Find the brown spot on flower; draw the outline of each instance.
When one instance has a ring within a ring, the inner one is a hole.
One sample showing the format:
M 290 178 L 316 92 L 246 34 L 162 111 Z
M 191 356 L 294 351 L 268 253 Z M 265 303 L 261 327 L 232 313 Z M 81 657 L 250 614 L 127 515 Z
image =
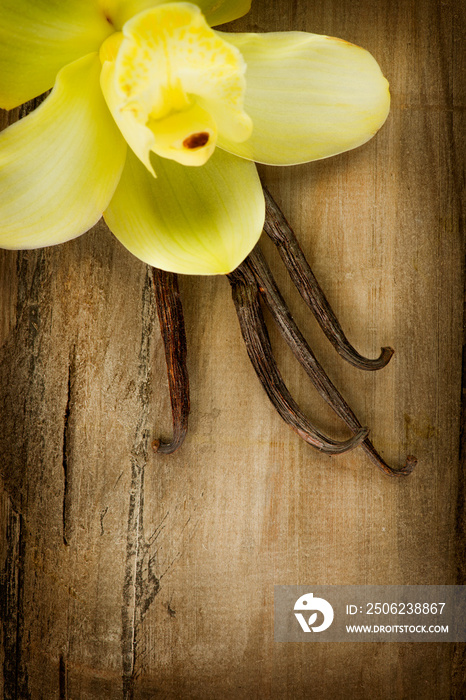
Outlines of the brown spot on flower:
M 208 143 L 209 139 L 209 135 L 206 131 L 192 134 L 186 138 L 183 142 L 184 147 L 191 150 L 199 148 L 204 146 Z

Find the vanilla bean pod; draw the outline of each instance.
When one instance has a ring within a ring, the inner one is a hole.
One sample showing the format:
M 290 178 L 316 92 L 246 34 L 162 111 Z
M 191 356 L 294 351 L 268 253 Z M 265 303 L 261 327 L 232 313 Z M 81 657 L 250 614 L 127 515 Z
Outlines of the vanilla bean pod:
M 370 359 L 363 356 L 356 351 L 347 339 L 333 311 L 316 279 L 293 231 L 280 209 L 266 188 L 263 187 L 266 203 L 266 217 L 264 229 L 277 248 L 292 280 L 306 303 L 312 311 L 325 334 L 340 355 L 351 364 L 361 369 L 368 370 L 376 370 L 382 368 L 388 363 L 394 352 L 391 347 L 383 347 L 378 358 Z
M 361 426 L 355 414 L 328 377 L 295 323 L 258 246 L 235 271 L 228 275 L 243 337 L 253 366 L 266 392 L 279 414 L 307 443 L 328 454 L 339 454 L 361 445 L 375 465 L 390 476 L 404 476 L 409 474 L 417 462 L 416 457 L 408 456 L 404 467 L 400 469 L 391 468 L 377 452 L 367 436 L 369 430 Z M 178 286 L 177 275 L 153 268 L 154 288 L 167 365 L 173 424 L 173 439 L 169 442 L 154 439 L 153 446 L 155 451 L 168 454 L 174 452 L 182 443 L 187 432 L 189 409 L 189 384 L 186 361 L 186 339 L 181 301 Z M 278 207 L 265 189 L 267 212 L 264 229 L 277 247 L 292 279 L 329 339 L 343 357 L 358 368 L 369 370 L 378 369 L 386 365 L 393 353 L 392 348 L 383 348 L 379 358 L 372 360 L 363 357 L 351 346 L 315 278 L 301 250 L 292 230 Z M 308 374 L 317 390 L 354 434 L 347 441 L 338 441 L 324 436 L 305 416 L 290 394 L 277 367 L 259 300 L 260 295 L 268 306 L 281 333 Z
M 173 424 L 173 439 L 169 442 L 164 442 L 160 439 L 155 439 L 152 444 L 154 451 L 159 453 L 168 454 L 172 453 L 180 447 L 183 442 L 187 432 L 190 407 L 189 386 L 189 380 L 186 361 L 187 355 L 187 347 L 184 320 L 177 275 L 176 274 L 153 268 L 152 272 L 157 311 L 164 346 L 167 369 Z
M 304 415 L 290 394 L 281 376 L 275 361 L 268 334 L 259 301 L 259 293 L 254 276 L 247 264 L 243 263 L 232 273 L 228 275 L 232 290 L 232 294 L 248 354 L 258 377 L 271 401 L 281 417 L 306 441 L 321 451 L 330 454 L 340 454 L 356 447 L 367 435 L 367 429 L 358 426 L 352 438 L 341 442 L 323 436 Z
M 253 273 L 261 295 L 272 315 L 281 333 L 297 359 L 304 368 L 319 393 L 353 432 L 361 428 L 361 424 L 348 404 L 333 384 L 318 361 L 296 324 L 277 286 L 260 248 L 257 245 L 242 266 Z M 382 471 L 391 476 L 406 476 L 411 472 L 417 461 L 415 457 L 408 456 L 404 467 L 400 469 L 395 469 L 389 466 L 377 452 L 367 436 L 361 445 L 371 459 Z

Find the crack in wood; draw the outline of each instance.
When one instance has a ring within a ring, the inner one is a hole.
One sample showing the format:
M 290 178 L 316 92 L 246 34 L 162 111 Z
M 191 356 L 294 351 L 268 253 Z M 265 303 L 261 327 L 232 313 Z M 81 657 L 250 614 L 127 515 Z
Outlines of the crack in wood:
M 122 636 L 121 640 L 123 673 L 122 675 L 124 700 L 132 700 L 134 696 L 135 683 L 137 676 L 137 660 L 141 655 L 138 645 L 140 627 L 149 608 L 160 589 L 160 581 L 155 572 L 155 560 L 149 554 L 150 546 L 144 535 L 144 472 L 147 461 L 150 434 L 149 421 L 149 408 L 151 404 L 151 344 L 155 315 L 154 301 L 151 276 L 148 268 L 142 294 L 142 327 L 139 366 L 138 398 L 140 407 L 139 418 L 136 428 L 131 459 L 131 481 L 127 530 L 126 562 L 123 589 L 122 622 Z
M 108 506 L 101 511 L 100 516 L 100 534 L 102 537 L 105 533 L 103 522 L 105 517 L 109 509 Z
M 62 462 L 64 482 L 63 491 L 63 508 L 62 512 L 63 528 L 63 540 L 65 545 L 69 545 L 73 531 L 71 515 L 72 500 L 71 479 L 71 475 L 70 471 L 71 461 L 69 458 L 70 446 L 70 419 L 72 399 L 72 386 L 74 370 L 74 362 L 70 362 L 68 370 L 67 399 L 65 409 L 62 448 Z
M 136 662 L 138 654 L 138 640 L 140 628 L 146 614 L 160 589 L 160 581 L 155 572 L 155 556 L 150 556 L 150 544 L 146 542 L 144 535 L 144 475 L 145 461 L 132 458 L 132 474 L 128 520 L 126 566 L 123 593 L 122 620 L 123 685 L 123 692 L 125 700 L 132 700 L 134 693 L 134 682 L 137 674 L 136 669 Z
M 59 700 L 67 700 L 68 696 L 67 687 L 67 663 L 62 653 L 59 658 Z
M 171 618 L 175 618 L 176 616 L 176 610 L 172 607 L 171 602 L 171 598 L 167 603 L 167 611 L 169 615 Z

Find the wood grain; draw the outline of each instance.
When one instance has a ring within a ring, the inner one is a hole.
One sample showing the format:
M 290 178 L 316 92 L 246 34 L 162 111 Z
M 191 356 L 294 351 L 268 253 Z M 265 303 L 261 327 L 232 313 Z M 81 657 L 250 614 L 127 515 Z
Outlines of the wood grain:
M 162 341 L 159 334 L 150 270 L 120 246 L 101 222 L 87 235 L 56 248 L 18 253 L 1 251 L 0 351 L 1 555 L 2 687 L 4 699 L 181 698 L 185 699 L 308 698 L 464 698 L 464 650 L 448 644 L 276 644 L 273 640 L 273 585 L 278 584 L 464 584 L 464 465 L 460 457 L 464 266 L 462 193 L 464 162 L 464 8 L 451 0 L 255 0 L 251 13 L 231 27 L 239 31 L 303 30 L 339 36 L 371 50 L 391 83 L 392 111 L 378 137 L 360 149 L 328 160 L 292 168 L 260 167 L 262 177 L 291 224 L 350 340 L 361 353 L 375 358 L 381 346 L 393 346 L 397 354 L 386 369 L 365 374 L 343 362 L 326 339 L 293 288 L 274 249 L 264 241 L 267 256 L 296 320 L 324 367 L 364 424 L 371 426 L 371 438 L 388 462 L 401 463 L 409 451 L 420 459 L 415 472 L 407 480 L 390 480 L 374 468 L 361 450 L 337 457 L 319 454 L 299 439 L 272 410 L 247 358 L 226 278 L 180 278 L 187 332 L 191 398 L 190 430 L 182 449 L 173 455 L 152 455 L 151 439 L 171 435 L 171 416 Z M 301 405 L 323 431 L 343 440 L 349 434 L 322 402 L 271 324 L 270 335 L 284 377 Z

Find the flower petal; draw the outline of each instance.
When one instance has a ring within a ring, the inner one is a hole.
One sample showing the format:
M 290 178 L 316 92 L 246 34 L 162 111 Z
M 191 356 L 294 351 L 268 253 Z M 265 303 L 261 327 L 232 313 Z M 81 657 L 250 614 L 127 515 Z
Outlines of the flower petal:
M 199 5 L 210 26 L 214 26 L 235 20 L 249 12 L 251 5 L 251 0 L 193 0 L 193 4 Z M 126 21 L 140 12 L 145 10 L 162 4 L 166 4 L 168 0 L 105 0 L 104 4 L 106 12 L 117 29 L 121 29 Z
M 126 145 L 111 117 L 100 90 L 99 77 L 101 64 L 96 53 L 89 55 L 63 68 L 58 76 L 55 87 L 51 94 L 37 110 L 0 133 L 0 247 L 16 249 L 41 247 L 60 243 L 82 234 L 98 221 L 114 192 L 124 165 Z
M 200 7 L 210 26 L 215 26 L 229 22 L 239 18 L 248 13 L 251 7 L 251 0 L 193 0 Z
M 202 167 L 185 167 L 173 161 L 152 156 L 157 179 L 153 178 L 136 156 L 129 149 L 126 165 L 116 192 L 104 216 L 109 227 L 120 241 L 136 256 L 150 265 L 173 272 L 206 275 L 227 273 L 239 265 L 254 246 L 261 233 L 264 220 L 264 200 L 260 183 L 254 164 L 237 158 L 217 149 L 209 160 Z
M 233 153 L 260 162 L 280 165 L 300 163 L 323 158 L 357 147 L 371 138 L 383 124 L 388 114 L 390 99 L 387 82 L 374 58 L 364 49 L 336 38 L 297 32 L 263 34 L 227 34 L 216 32 L 240 50 L 247 64 L 244 111 L 253 119 L 254 128 L 251 137 L 242 143 L 234 143 L 219 134 L 218 145 Z
M 41 94 L 53 86 L 58 71 L 67 64 L 93 51 L 97 51 L 101 43 L 113 30 L 98 3 L 84 0 L 0 0 L 0 107 L 10 109 Z

